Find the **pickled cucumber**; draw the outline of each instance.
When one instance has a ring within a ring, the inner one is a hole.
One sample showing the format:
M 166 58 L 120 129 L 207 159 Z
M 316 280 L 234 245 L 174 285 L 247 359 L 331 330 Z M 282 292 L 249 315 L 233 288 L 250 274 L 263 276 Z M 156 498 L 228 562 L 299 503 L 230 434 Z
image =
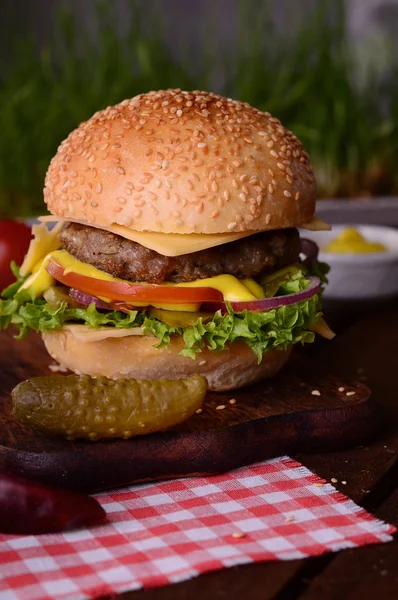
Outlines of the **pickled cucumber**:
M 156 308 L 151 308 L 149 311 L 149 315 L 156 318 L 170 326 L 184 328 L 190 327 L 196 324 L 199 318 L 202 318 L 203 323 L 206 323 L 214 317 L 214 312 L 194 312 L 192 313 L 184 311 L 172 311 Z
M 59 307 L 63 302 L 67 303 L 69 308 L 80 308 L 83 306 L 75 301 L 69 294 L 69 290 L 67 287 L 59 285 L 49 287 L 44 293 L 43 296 L 48 303 L 53 304 Z
M 69 439 L 87 439 L 91 441 L 108 438 L 128 438 L 166 429 L 187 419 L 202 405 L 207 389 L 207 381 L 203 376 L 196 375 L 188 379 L 174 380 L 148 380 L 120 379 L 114 380 L 103 377 L 95 378 L 88 376 L 69 375 L 62 377 L 58 376 L 38 377 L 23 382 L 16 386 L 12 392 L 14 418 L 25 425 L 46 433 L 65 436 Z

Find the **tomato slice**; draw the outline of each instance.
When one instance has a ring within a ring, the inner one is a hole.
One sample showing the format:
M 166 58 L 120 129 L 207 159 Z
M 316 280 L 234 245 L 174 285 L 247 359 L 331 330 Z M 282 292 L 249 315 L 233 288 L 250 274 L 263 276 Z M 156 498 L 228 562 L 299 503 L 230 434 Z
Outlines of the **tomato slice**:
M 134 305 L 134 301 L 162 304 L 181 304 L 224 301 L 222 293 L 217 290 L 208 287 L 198 288 L 180 288 L 175 286 L 106 281 L 90 277 L 73 272 L 65 272 L 65 268 L 51 258 L 46 268 L 47 272 L 55 279 L 67 286 L 98 297 L 104 297 L 112 301 L 124 301 Z

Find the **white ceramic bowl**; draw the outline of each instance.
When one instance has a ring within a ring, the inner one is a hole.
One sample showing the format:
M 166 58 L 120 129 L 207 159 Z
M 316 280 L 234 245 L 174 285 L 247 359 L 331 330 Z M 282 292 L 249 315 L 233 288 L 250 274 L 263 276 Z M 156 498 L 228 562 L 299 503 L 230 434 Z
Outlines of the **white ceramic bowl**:
M 332 231 L 321 231 L 317 232 L 301 231 L 301 237 L 313 240 L 317 243 L 320 249 L 319 260 L 327 262 L 331 266 L 331 270 L 328 275 L 329 283 L 325 290 L 324 296 L 331 299 L 364 300 L 371 300 L 392 297 L 398 294 L 398 229 L 382 226 L 348 224 L 350 225 L 334 225 Z M 322 248 L 339 235 L 341 231 L 348 227 L 353 227 L 359 231 L 367 241 L 380 242 L 389 249 L 385 252 L 367 253 L 361 254 L 357 253 L 334 253 L 323 251 Z

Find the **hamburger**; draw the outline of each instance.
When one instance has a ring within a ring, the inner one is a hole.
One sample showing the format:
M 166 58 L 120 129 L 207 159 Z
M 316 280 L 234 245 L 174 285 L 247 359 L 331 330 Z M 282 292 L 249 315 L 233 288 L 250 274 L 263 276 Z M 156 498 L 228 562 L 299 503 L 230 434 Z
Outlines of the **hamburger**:
M 316 249 L 307 241 L 304 248 L 297 228 L 317 229 L 329 227 L 315 218 L 316 180 L 307 154 L 294 134 L 286 130 L 278 119 L 243 102 L 234 101 L 212 93 L 173 89 L 143 94 L 94 114 L 63 141 L 51 162 L 45 180 L 44 199 L 51 214 L 41 218 L 41 224 L 33 226 L 34 239 L 19 271 L 14 265 L 17 281 L 3 293 L 0 309 L 0 323 L 4 327 L 15 323 L 23 337 L 30 329 L 40 332 L 50 356 L 73 372 L 112 378 L 129 377 L 138 379 L 183 378 L 197 373 L 204 374 L 212 391 L 234 389 L 276 374 L 285 364 L 295 343 L 313 342 L 315 331 L 328 338 L 333 335 L 321 315 L 321 294 L 325 268 L 316 261 Z

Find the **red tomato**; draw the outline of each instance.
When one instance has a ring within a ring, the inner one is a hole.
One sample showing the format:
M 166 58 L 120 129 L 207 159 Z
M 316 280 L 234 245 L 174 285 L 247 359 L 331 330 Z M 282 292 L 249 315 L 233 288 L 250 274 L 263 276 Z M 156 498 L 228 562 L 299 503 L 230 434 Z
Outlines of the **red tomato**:
M 57 280 L 67 286 L 97 297 L 105 297 L 113 301 L 123 301 L 134 305 L 134 301 L 139 302 L 174 304 L 197 303 L 217 301 L 223 301 L 222 293 L 212 288 L 177 288 L 165 285 L 142 284 L 138 284 L 126 282 L 116 282 L 101 280 L 89 277 L 73 272 L 65 273 L 63 267 L 53 260 L 50 260 L 47 269 L 48 273 Z
M 24 223 L 12 220 L 0 220 L 0 292 L 15 280 L 10 268 L 10 264 L 13 260 L 20 266 L 28 249 L 31 237 L 31 229 Z

